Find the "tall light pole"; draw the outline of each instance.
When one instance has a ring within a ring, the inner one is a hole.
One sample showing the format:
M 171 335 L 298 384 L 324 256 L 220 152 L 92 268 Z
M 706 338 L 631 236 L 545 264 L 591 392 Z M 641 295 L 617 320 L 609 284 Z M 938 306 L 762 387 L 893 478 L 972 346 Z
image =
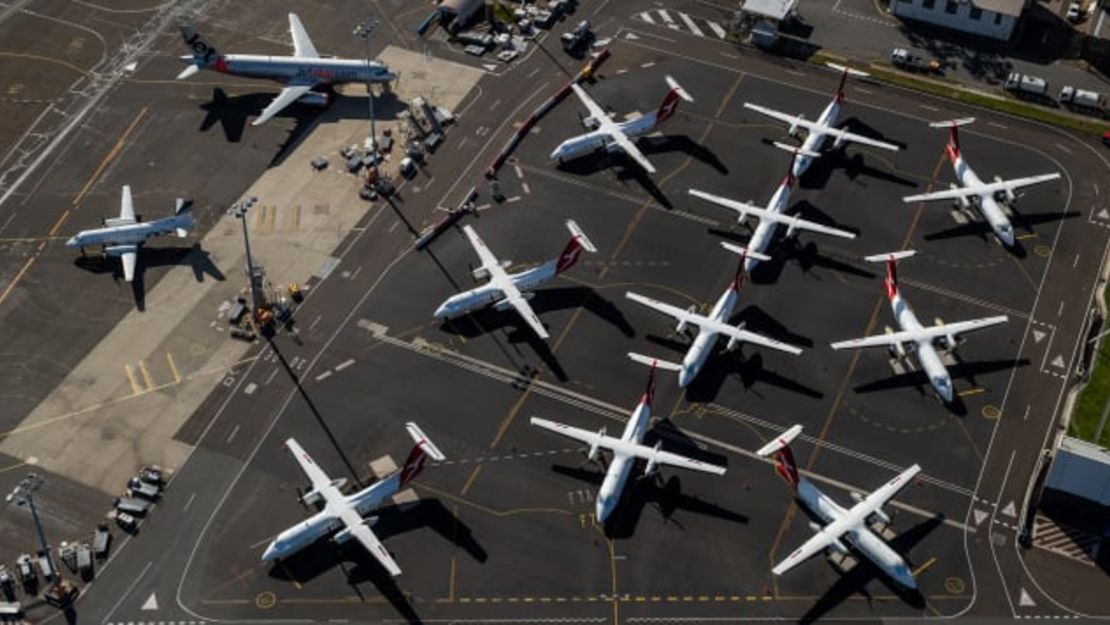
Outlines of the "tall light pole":
M 47 565 L 46 580 L 48 584 L 54 580 L 56 570 L 50 554 L 50 549 L 45 538 L 44 532 L 34 504 L 33 494 L 43 483 L 42 477 L 34 473 L 29 473 L 24 479 L 20 481 L 10 494 L 5 498 L 8 502 L 17 505 L 27 505 L 30 509 L 42 550 L 46 557 Z
M 258 290 L 256 283 L 260 277 L 253 263 L 251 254 L 246 216 L 247 212 L 257 201 L 257 197 L 252 197 L 234 204 L 229 208 L 228 213 L 241 220 L 242 224 L 246 256 L 246 270 L 250 287 L 252 308 L 251 315 L 256 319 L 261 306 Z
M 370 134 L 373 153 L 372 163 L 373 179 L 377 182 L 379 149 L 375 126 L 374 97 L 370 69 L 371 65 L 370 54 L 370 40 L 373 32 L 380 22 L 376 19 L 367 18 L 356 25 L 353 34 L 365 41 L 367 77 L 366 83 L 370 123 Z

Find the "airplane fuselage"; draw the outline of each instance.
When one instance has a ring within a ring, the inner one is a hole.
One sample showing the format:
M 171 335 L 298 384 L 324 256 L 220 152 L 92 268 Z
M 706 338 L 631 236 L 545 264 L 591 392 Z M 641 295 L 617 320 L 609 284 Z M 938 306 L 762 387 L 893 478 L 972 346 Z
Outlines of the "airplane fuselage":
M 761 254 L 766 254 L 780 223 L 768 220 L 760 220 L 746 246 L 749 250 Z M 788 181 L 784 179 L 775 192 L 767 206 L 766 209 L 783 215 L 792 193 L 792 188 Z M 749 255 L 745 260 L 744 270 L 749 273 L 761 261 Z M 804 158 L 799 154 L 799 159 Z
M 931 384 L 946 403 L 952 401 L 953 395 L 953 388 L 950 376 L 935 348 L 932 339 L 922 339 L 914 342 L 916 355 Z M 895 319 L 902 331 L 921 331 L 923 327 L 908 304 L 898 291 L 891 300 L 891 306 Z
M 435 312 L 434 317 L 438 319 L 448 319 L 457 317 L 493 304 L 503 299 L 504 295 L 496 283 L 492 281 L 486 284 L 452 296 L 445 300 Z M 531 269 L 506 276 L 521 293 L 526 293 L 547 282 L 557 274 L 557 260 L 551 260 Z
M 610 140 L 608 134 L 600 130 L 596 130 L 564 140 L 551 154 L 551 159 L 566 160 L 590 153 L 600 149 L 610 149 L 621 150 L 618 146 Z M 625 135 L 632 139 L 650 133 L 656 126 L 656 110 L 634 119 L 618 123 L 617 125 Z
M 887 575 L 907 588 L 916 588 L 916 583 L 903 558 L 884 541 L 873 533 L 867 526 L 868 519 L 859 512 L 842 507 L 823 493 L 814 485 L 804 478 L 798 480 L 797 496 L 807 508 L 824 522 L 823 531 L 842 537 L 853 547 Z
M 131 223 L 81 231 L 66 242 L 66 247 L 77 247 L 81 248 L 99 245 L 133 245 L 140 244 L 152 237 L 167 235 L 178 229 L 189 230 L 194 224 L 192 217 L 188 215 L 178 215 L 145 223 Z
M 973 196 L 973 202 L 1002 243 L 1008 247 L 1014 246 L 1014 234 L 1012 224 L 992 194 Z M 983 183 L 960 153 L 952 162 L 955 174 L 961 185 L 965 187 L 982 185 Z
M 293 84 L 336 84 L 352 82 L 389 82 L 397 77 L 385 66 L 379 62 L 356 59 L 322 58 L 311 58 L 241 54 L 228 54 L 217 57 L 203 68 L 232 75 L 254 78 L 263 78 Z M 192 63 L 193 57 L 185 55 L 184 60 Z
M 679 373 L 679 386 L 684 388 L 694 379 L 716 346 L 718 336 L 717 332 L 707 328 L 699 328 L 698 332 L 682 361 L 682 367 Z M 722 323 L 728 323 L 738 298 L 738 292 L 730 287 L 723 292 L 707 318 Z
M 619 500 L 636 460 L 634 456 L 615 451 L 598 493 L 595 509 L 597 521 L 601 524 L 609 517 Z M 650 421 L 651 408 L 645 397 L 637 406 L 626 426 L 621 438 L 622 441 L 637 444 L 641 443 Z
M 288 557 L 326 535 L 344 526 L 329 502 L 323 509 L 307 519 L 281 532 L 268 546 L 262 558 L 265 561 Z M 365 516 L 378 507 L 384 499 L 398 492 L 400 483 L 400 473 L 396 472 L 364 489 L 346 497 L 342 496 L 334 486 L 328 487 L 336 490 L 334 494 L 353 507 L 360 516 Z
M 836 124 L 840 108 L 839 103 L 835 97 L 826 107 L 816 121 L 818 125 L 829 126 Z M 825 134 L 816 130 L 809 133 L 802 145 L 802 150 L 817 153 L 822 150 L 825 140 Z M 804 154 L 799 154 L 793 166 L 792 172 L 795 178 L 802 176 L 814 159 Z

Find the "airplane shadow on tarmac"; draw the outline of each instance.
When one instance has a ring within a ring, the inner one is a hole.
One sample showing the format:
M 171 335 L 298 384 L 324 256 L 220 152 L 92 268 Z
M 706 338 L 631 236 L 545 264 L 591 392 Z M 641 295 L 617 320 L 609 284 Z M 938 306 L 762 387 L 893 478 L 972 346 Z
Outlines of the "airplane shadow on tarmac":
M 686 529 L 674 516 L 676 511 L 681 510 L 743 524 L 749 523 L 748 517 L 714 503 L 683 492 L 680 477 L 676 474 L 664 479 L 658 470 L 648 477 L 643 475 L 644 463 L 638 461 L 633 468 L 620 500 L 602 528 L 607 537 L 617 539 L 632 537 L 645 509 L 649 504 L 657 509 L 663 521 L 681 530 Z M 657 440 L 665 439 L 664 448 L 669 451 L 721 466 L 727 466 L 724 456 L 699 449 L 694 443 L 666 420 L 661 420 L 645 436 L 643 444 L 653 446 Z M 585 459 L 582 465 L 575 467 L 560 465 L 552 465 L 552 472 L 599 486 L 604 478 L 605 462 L 593 463 Z M 672 440 L 690 441 L 673 444 Z M 677 474 L 682 469 L 673 469 Z M 663 466 L 662 471 L 671 470 Z
M 622 153 L 610 153 L 604 150 L 598 150 L 593 153 L 563 162 L 556 163 L 556 169 L 561 172 L 584 177 L 606 170 L 614 169 L 617 181 L 623 184 L 632 179 L 637 183 L 659 204 L 668 209 L 673 209 L 674 205 L 656 184 L 650 175 L 636 162 Z
M 131 284 L 131 288 L 137 310 L 145 312 L 145 284 L 144 275 L 147 268 L 187 264 L 192 268 L 196 282 L 203 282 L 206 275 L 217 281 L 224 281 L 226 277 L 213 262 L 208 252 L 202 249 L 199 242 L 190 247 L 145 247 L 139 250 L 134 278 Z M 111 273 L 117 282 L 123 281 L 123 271 L 120 259 L 99 254 L 85 254 L 77 257 L 74 261 L 74 266 L 94 274 Z
M 867 559 L 857 552 L 852 553 L 857 559 L 857 564 L 848 571 L 842 573 L 835 583 L 799 619 L 798 623 L 807 624 L 815 622 L 853 595 L 860 594 L 871 604 L 872 596 L 867 587 L 872 580 L 877 580 L 902 601 L 911 607 L 925 609 L 926 601 L 919 589 L 912 590 L 904 588 L 891 580 Z M 944 516 L 938 514 L 900 533 L 887 543 L 898 553 L 905 555 L 944 521 Z M 913 566 L 906 557 L 908 567 L 913 570 Z
M 1031 363 L 1025 358 L 970 362 L 960 361 L 946 368 L 953 380 L 961 379 L 968 380 L 974 386 L 978 386 L 975 381 L 975 376 L 1027 366 Z M 923 370 L 917 369 L 853 387 L 856 393 L 861 394 L 901 388 L 914 387 L 923 395 L 930 392 L 932 388 L 927 375 Z M 953 401 L 944 406 L 958 416 L 967 415 L 967 410 L 958 393 L 953 396 Z
M 394 578 L 354 540 L 339 546 L 328 537 L 323 537 L 292 556 L 274 564 L 269 571 L 269 576 L 275 579 L 304 583 L 313 579 L 337 566 L 342 570 L 352 590 L 361 598 L 367 598 L 358 586 L 369 581 L 381 596 L 387 599 L 397 612 L 410 623 L 422 622 L 405 594 L 398 586 Z M 424 499 L 416 503 L 386 506 L 375 510 L 372 530 L 384 543 L 389 537 L 424 528 L 430 529 L 465 552 L 481 564 L 487 562 L 488 554 L 472 534 L 470 529 L 438 500 Z M 404 569 L 403 557 L 399 562 Z
M 941 240 L 960 237 L 977 237 L 986 244 L 995 244 L 996 240 L 991 225 L 975 213 L 967 223 L 923 235 L 925 241 Z M 1032 226 L 1040 224 L 1064 220 L 1080 216 L 1079 211 L 1030 213 L 1026 214 L 1019 212 L 1011 205 L 1010 210 L 1012 214 L 1010 221 L 1015 228 L 1021 228 L 1030 234 L 1034 234 Z M 1015 240 L 1014 245 L 1007 250 L 1018 258 L 1026 258 L 1029 254 L 1020 240 Z

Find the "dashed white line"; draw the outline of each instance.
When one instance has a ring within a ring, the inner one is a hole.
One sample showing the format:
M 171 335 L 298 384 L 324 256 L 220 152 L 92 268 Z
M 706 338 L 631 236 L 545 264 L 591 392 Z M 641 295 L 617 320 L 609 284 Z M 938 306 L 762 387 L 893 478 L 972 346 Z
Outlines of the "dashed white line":
M 456 149 L 461 150 L 468 140 L 468 137 L 463 136 L 461 139 L 456 145 Z
M 653 62 L 646 62 L 648 63 L 641 64 L 641 66 L 640 67 L 645 69 L 653 66 L 656 64 Z
M 1005 125 L 997 123 L 998 122 L 988 121 L 987 125 L 1001 129 L 1006 129 L 1009 128 Z
M 1065 302 L 1061 301 L 1059 306 L 1057 315 L 1058 317 L 1062 315 L 1062 312 L 1064 308 Z
M 514 203 L 520 201 L 521 197 L 522 196 L 515 196 L 508 198 L 505 203 Z
M 240 424 L 236 424 L 226 439 L 226 443 L 230 444 L 236 436 L 240 428 Z
M 641 19 L 646 22 L 650 24 L 654 24 L 655 23 L 648 11 L 645 11 L 640 14 Z
M 1073 263 L 1073 268 L 1076 268 L 1078 264 L 1080 258 L 1080 254 L 1078 252 Z
M 322 318 L 322 315 L 317 315 L 314 319 L 310 324 L 309 326 L 309 330 L 313 330 Z
M 519 165 L 514 165 L 515 172 L 518 178 L 519 179 L 523 179 L 524 175 L 522 170 Z
M 1055 143 L 1055 146 L 1059 149 L 1067 154 L 1071 154 L 1073 152 L 1068 148 L 1060 143 Z
M 323 372 L 315 377 L 315 380 L 318 382 L 328 378 L 332 375 L 332 371 L 328 370 Z
M 661 17 L 668 27 L 673 29 L 677 29 L 678 25 L 674 21 L 667 12 L 667 11 L 663 9 L 659 9 L 658 12 Z
M 264 383 L 269 384 L 274 378 L 278 372 L 278 370 L 275 366 L 275 369 L 274 367 Z
M 489 110 L 492 111 L 498 107 L 501 103 L 502 101 L 503 100 L 499 99 L 495 101 L 490 105 Z
M 196 497 L 196 492 L 192 493 L 182 509 L 183 512 L 187 511 Z
M 387 229 L 387 234 L 392 234 L 400 224 L 400 220 L 395 220 L 393 224 Z
M 522 188 L 525 194 L 530 194 L 530 188 L 527 182 L 523 182 L 525 183 L 522 183 Z
M 936 107 L 930 106 L 932 105 L 919 104 L 918 106 L 923 109 L 935 112 L 939 111 L 940 110 Z
M 700 37 L 704 36 L 704 34 L 687 14 L 680 12 L 678 14 L 684 23 L 691 32 Z
M 353 358 L 336 365 L 334 368 L 337 372 L 345 369 L 355 364 L 355 360 Z
M 856 87 L 855 90 L 861 93 L 866 94 L 871 94 L 874 93 L 870 90 L 860 87 Z
M 249 395 L 253 394 L 256 390 L 258 385 L 254 382 L 250 382 L 244 389 L 244 394 Z
M 713 30 L 717 37 L 722 40 L 726 38 L 727 33 L 724 28 L 717 23 L 712 21 L 706 21 L 711 30 Z
M 536 75 L 540 70 L 540 68 L 536 67 L 538 68 L 535 68 L 527 74 L 526 73 L 526 78 L 529 79 Z

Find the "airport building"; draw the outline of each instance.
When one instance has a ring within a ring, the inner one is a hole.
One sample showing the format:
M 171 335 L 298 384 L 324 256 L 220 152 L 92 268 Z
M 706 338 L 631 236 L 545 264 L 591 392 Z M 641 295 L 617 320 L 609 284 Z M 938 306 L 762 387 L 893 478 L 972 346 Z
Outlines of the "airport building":
M 890 0 L 890 13 L 903 18 L 917 20 L 944 27 L 994 39 L 1005 41 L 1010 40 L 1024 11 L 1030 6 L 1032 0 Z

